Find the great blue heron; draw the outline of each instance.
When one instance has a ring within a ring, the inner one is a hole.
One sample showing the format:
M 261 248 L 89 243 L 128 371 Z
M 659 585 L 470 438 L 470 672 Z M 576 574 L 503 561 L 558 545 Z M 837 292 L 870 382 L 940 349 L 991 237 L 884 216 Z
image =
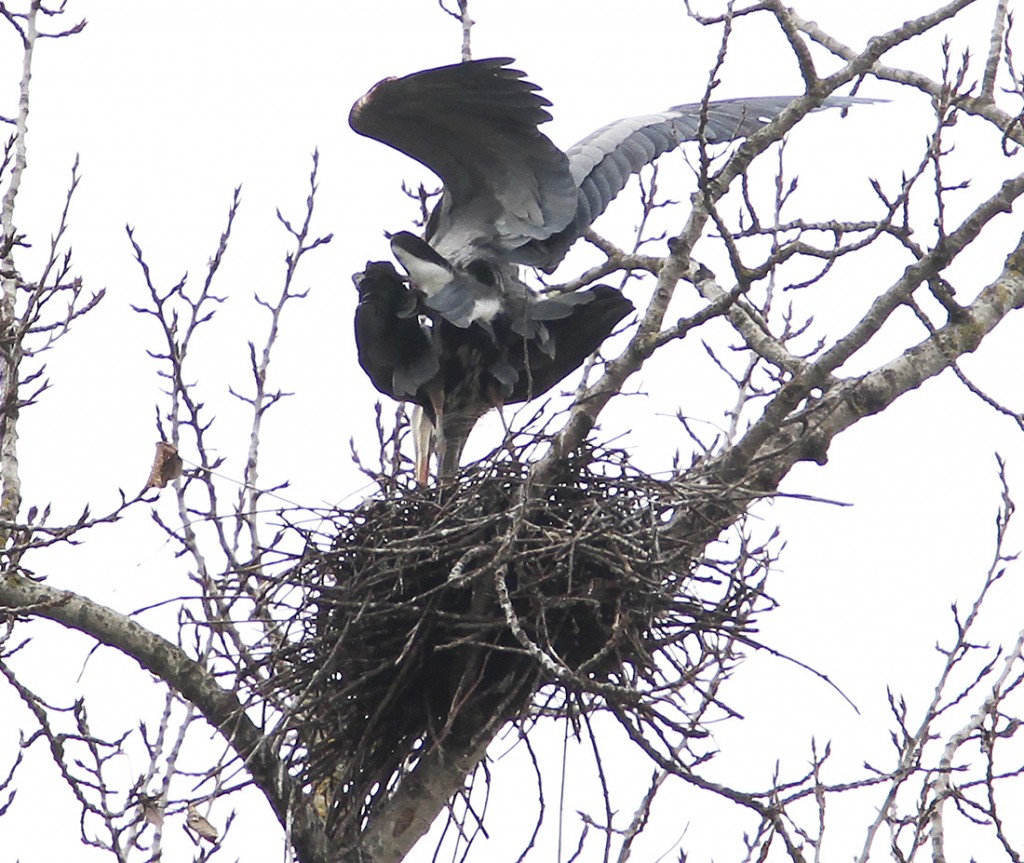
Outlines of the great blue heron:
M 417 430 L 417 476 L 425 480 L 429 433 L 436 435 L 440 478 L 454 477 L 465 441 L 476 420 L 494 405 L 526 400 L 545 392 L 582 364 L 630 311 L 633 304 L 606 285 L 559 295 L 539 295 L 520 278 L 518 264 L 553 270 L 571 246 L 623 188 L 631 175 L 683 141 L 721 142 L 747 136 L 780 114 L 794 97 L 765 97 L 680 105 L 663 112 L 620 120 L 600 128 L 563 153 L 537 127 L 552 118 L 545 108 L 551 104 L 505 57 L 441 67 L 379 82 L 352 107 L 349 120 L 354 131 L 380 141 L 418 160 L 441 178 L 444 190 L 428 221 L 424 240 L 404 231 L 391 237 L 391 249 L 408 274 L 409 288 L 390 263 L 371 263 L 355 279 L 361 295 L 355 322 L 360 363 L 378 389 L 396 399 L 413 401 L 423 409 Z M 832 96 L 822 107 L 847 106 L 862 99 Z
M 457 472 L 462 449 L 476 421 L 492 407 L 522 402 L 548 391 L 576 368 L 598 348 L 619 321 L 633 309 L 632 303 L 613 288 L 601 285 L 573 294 L 576 303 L 553 305 L 554 313 L 536 308 L 553 300 L 535 300 L 521 318 L 504 310 L 485 320 L 461 327 L 444 314 L 431 315 L 428 323 L 423 320 L 430 307 L 416 288 L 410 288 L 389 262 L 368 262 L 365 271 L 353 277 L 360 295 L 354 330 L 361 364 L 378 390 L 394 398 L 418 405 L 413 424 L 417 479 L 425 484 L 432 436 L 436 436 L 439 477 L 450 480 Z M 523 319 L 531 320 L 531 328 L 518 326 Z M 544 319 L 532 317 L 529 312 L 539 313 Z

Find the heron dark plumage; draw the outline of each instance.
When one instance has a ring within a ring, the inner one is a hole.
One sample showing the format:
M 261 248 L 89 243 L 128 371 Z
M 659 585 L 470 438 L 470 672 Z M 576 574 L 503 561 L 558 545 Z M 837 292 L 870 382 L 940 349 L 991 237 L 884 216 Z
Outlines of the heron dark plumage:
M 355 321 L 360 362 L 379 391 L 418 404 L 435 428 L 441 478 L 454 477 L 467 435 L 479 417 L 493 406 L 540 396 L 581 365 L 634 307 L 616 291 L 605 286 L 559 295 L 538 295 L 519 277 L 518 264 L 552 270 L 625 185 L 631 175 L 686 140 L 721 142 L 748 136 L 783 112 L 795 97 L 765 97 L 679 105 L 660 113 L 620 120 L 602 127 L 563 153 L 537 127 L 551 118 L 548 102 L 508 58 L 493 58 L 432 69 L 380 82 L 354 104 L 348 120 L 355 131 L 404 152 L 429 168 L 444 181 L 441 199 L 429 217 L 424 240 L 406 232 L 391 235 L 391 249 L 409 276 L 410 288 L 390 264 L 372 263 L 356 278 L 361 294 Z M 843 107 L 870 99 L 830 96 L 820 107 Z M 416 469 L 425 478 L 423 450 Z
M 528 401 L 550 390 L 585 361 L 633 308 L 632 303 L 613 288 L 601 285 L 574 294 L 574 302 L 548 321 L 532 321 L 528 327 L 502 309 L 488 320 L 488 326 L 456 324 L 430 307 L 425 293 L 409 288 L 389 262 L 368 262 L 365 270 L 354 277 L 360 296 L 354 321 L 359 362 L 376 388 L 387 396 L 417 404 L 424 418 L 414 422 L 418 479 L 425 482 L 430 446 L 427 431 L 432 427 L 436 432 L 439 476 L 448 479 L 456 474 L 464 444 L 477 420 L 491 408 Z
M 377 390 L 398 400 L 416 400 L 416 393 L 422 384 L 436 375 L 439 369 L 439 360 L 432 347 L 429 332 L 420 324 L 417 298 L 391 264 L 387 262 L 369 262 L 364 271 L 352 277 L 360 296 L 355 319 L 355 336 L 360 364 Z

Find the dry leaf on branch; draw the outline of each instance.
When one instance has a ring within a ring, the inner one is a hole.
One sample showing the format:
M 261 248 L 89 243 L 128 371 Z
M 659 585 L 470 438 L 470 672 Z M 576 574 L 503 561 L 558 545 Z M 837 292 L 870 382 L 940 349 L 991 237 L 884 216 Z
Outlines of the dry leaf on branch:
M 157 827 L 162 827 L 164 816 L 161 798 L 159 794 L 149 795 L 151 794 L 140 793 L 138 798 L 145 821 Z
M 188 803 L 187 826 L 203 838 L 216 845 L 219 834 L 218 830 L 203 816 L 197 810 L 194 803 Z
M 169 483 L 181 475 L 183 462 L 174 445 L 166 442 L 162 441 L 156 444 L 156 451 L 151 472 L 145 489 L 154 488 L 162 489 Z

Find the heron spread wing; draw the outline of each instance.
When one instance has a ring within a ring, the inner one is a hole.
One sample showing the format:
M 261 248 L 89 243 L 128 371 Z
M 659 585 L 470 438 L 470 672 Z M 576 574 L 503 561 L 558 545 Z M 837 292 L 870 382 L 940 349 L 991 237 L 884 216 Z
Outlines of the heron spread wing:
M 564 314 L 545 323 L 553 350 L 548 352 L 534 341 L 523 339 L 513 340 L 509 362 L 525 371 L 517 376 L 505 403 L 525 402 L 547 392 L 584 363 L 587 358 L 597 350 L 621 320 L 634 310 L 633 304 L 617 290 L 605 285 L 598 285 L 590 289 L 569 295 L 578 299 Z
M 579 191 L 574 219 L 562 230 L 546 240 L 534 241 L 524 246 L 517 256 L 519 262 L 538 266 L 549 272 L 557 266 L 571 246 L 605 210 L 634 174 L 683 142 L 702 140 L 710 144 L 721 143 L 749 136 L 779 115 L 797 96 L 743 98 L 679 105 L 659 113 L 621 119 L 596 130 L 567 150 L 572 177 Z M 878 100 L 853 97 L 828 97 L 817 110 L 873 102 Z
M 679 105 L 659 113 L 621 119 L 600 128 L 563 153 L 537 127 L 552 118 L 546 109 L 551 103 L 505 58 L 493 58 L 441 67 L 379 82 L 353 106 L 349 120 L 354 130 L 405 153 L 434 171 L 444 181 L 443 199 L 432 215 L 426 236 L 433 248 L 455 265 L 480 257 L 499 257 L 506 262 L 533 265 L 550 272 L 636 172 L 682 142 L 700 140 L 719 143 L 746 137 L 776 118 L 797 96 L 755 97 Z M 819 108 L 843 107 L 877 100 L 852 97 L 828 97 Z
M 434 248 L 456 264 L 481 250 L 503 254 L 533 239 L 543 239 L 563 229 L 576 215 L 577 191 L 566 155 L 537 129 L 552 116 L 544 109 L 551 103 L 537 93 L 538 87 L 525 80 L 522 72 L 508 67 L 512 59 L 498 58 L 446 66 L 380 82 L 353 105 L 348 122 L 356 132 L 380 141 L 416 159 L 439 176 L 445 185 L 442 200 L 432 217 L 427 236 Z

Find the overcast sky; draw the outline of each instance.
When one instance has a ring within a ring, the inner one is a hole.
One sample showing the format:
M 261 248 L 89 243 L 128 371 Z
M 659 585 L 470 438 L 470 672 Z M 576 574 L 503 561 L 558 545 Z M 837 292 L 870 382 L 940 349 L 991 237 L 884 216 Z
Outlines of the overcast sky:
M 152 454 L 158 379 L 145 350 L 157 338 L 152 323 L 129 311 L 145 295 L 124 229 L 131 224 L 156 278 L 169 287 L 186 272 L 199 279 L 223 226 L 233 188 L 242 186 L 242 207 L 219 287 L 228 298 L 204 353 L 202 389 L 219 406 L 217 433 L 229 476 L 241 476 L 241 413 L 225 389 L 246 372 L 246 341 L 266 331 L 251 294 L 279 286 L 288 242 L 273 213 L 300 218 L 314 149 L 321 154 L 315 231 L 335 237 L 299 271 L 310 297 L 289 309 L 272 381 L 295 394 L 267 425 L 267 484 L 292 479 L 287 497 L 305 504 L 358 501 L 364 484 L 348 463 L 348 440 L 372 444 L 375 393 L 356 366 L 351 323 L 356 297 L 349 277 L 367 261 L 390 256 L 382 231 L 407 229 L 416 212 L 398 184 L 430 180 L 412 161 L 348 130 L 350 104 L 380 78 L 458 61 L 461 33 L 431 0 L 293 3 L 69 0 L 68 15 L 90 21 L 81 36 L 39 44 L 34 65 L 28 172 L 18 206 L 20 228 L 42 249 L 53 230 L 76 153 L 83 179 L 70 216 L 76 271 L 107 299 L 48 359 L 52 391 L 23 417 L 21 448 L 26 504 L 53 502 L 58 520 L 72 520 L 87 502 L 99 512 L 143 483 Z M 717 730 L 723 779 L 766 787 L 778 757 L 797 775 L 809 759 L 809 739 L 833 740 L 838 777 L 867 761 L 887 766 L 886 686 L 923 707 L 939 667 L 934 642 L 950 635 L 949 604 L 972 599 L 991 556 L 998 491 L 995 451 L 1008 458 L 1011 478 L 1024 482 L 1024 442 L 1013 424 L 992 414 L 945 375 L 837 439 L 827 466 L 800 465 L 786 481 L 784 490 L 851 503 L 849 508 L 786 500 L 757 509 L 766 534 L 778 523 L 787 543 L 770 590 L 782 606 L 761 622 L 761 640 L 826 672 L 860 708 L 859 716 L 823 682 L 775 657 L 753 654 L 736 674 L 728 701 L 747 717 Z M 611 119 L 701 99 L 719 35 L 686 19 L 680 0 L 472 0 L 474 56 L 511 55 L 554 103 L 548 135 L 564 147 Z M 849 116 L 816 116 L 793 134 L 787 156 L 812 214 L 869 199 L 868 176 L 892 182 L 913 165 L 930 127 L 927 101 L 869 82 L 862 94 L 896 100 Z M 630 386 L 645 392 L 603 419 L 601 434 L 618 437 L 649 470 L 666 469 L 677 446 L 690 455 L 673 416 L 676 409 L 722 424 L 721 394 L 729 392 L 696 343 L 681 348 Z M 151 602 L 176 562 L 142 511 L 131 523 L 95 530 L 84 547 L 47 558 L 50 583 L 83 591 L 124 611 Z M 81 672 L 81 661 L 55 663 L 77 639 L 46 640 L 54 628 L 38 626 L 33 658 L 55 664 L 40 690 L 53 702 L 67 704 L 83 690 L 110 731 L 134 724 L 121 705 L 146 698 L 146 677 L 126 661 L 103 659 Z M 95 859 L 78 848 L 76 811 L 53 780 L 27 785 L 11 814 L 0 820 L 0 859 Z M 740 22 L 717 96 L 798 93 L 801 81 L 779 32 Z M 797 7 L 852 46 L 937 4 L 928 0 L 815 1 Z M 693 860 L 736 857 L 738 831 L 723 845 L 722 828 L 698 813 L 692 796 L 678 788 L 646 860 L 667 849 L 685 826 Z M 1012 406 L 1021 409 L 1021 321 L 1012 320 L 963 365 Z M 984 621 L 992 643 L 1013 643 L 1024 606 L 1021 574 L 1009 576 Z M 850 270 L 847 285 L 813 315 L 837 328 L 862 313 L 877 272 Z M 269 811 L 255 800 L 242 813 L 226 858 L 280 859 L 252 840 Z M 20 58 L 9 28 L 0 32 L 0 115 L 13 115 Z M 638 210 L 632 185 L 597 229 L 627 245 Z M 997 274 L 1003 259 L 978 254 L 956 272 L 968 299 Z M 991 2 L 952 32 L 956 49 L 984 50 Z M 936 74 L 942 59 L 933 38 L 892 58 Z M 685 201 L 694 187 L 682 158 L 665 168 L 670 197 Z M 0 719 L 0 771 L 17 743 L 13 723 Z M 854 829 L 831 847 L 831 859 L 848 859 L 863 834 Z M 635 755 L 618 763 L 624 784 L 648 774 Z M 57 800 L 53 829 L 40 827 L 32 817 Z M 486 452 L 497 442 L 480 429 L 468 453 Z M 997 227 L 1016 237 L 1021 221 L 1007 216 Z M 966 151 L 955 164 L 985 179 Z M 874 801 L 863 797 L 851 821 L 873 812 Z M 638 306 L 649 287 L 632 284 L 626 291 Z M 35 774 L 45 775 L 46 754 L 37 747 Z M 0 688 L 0 717 L 16 705 Z M 125 763 L 127 782 L 139 767 Z

